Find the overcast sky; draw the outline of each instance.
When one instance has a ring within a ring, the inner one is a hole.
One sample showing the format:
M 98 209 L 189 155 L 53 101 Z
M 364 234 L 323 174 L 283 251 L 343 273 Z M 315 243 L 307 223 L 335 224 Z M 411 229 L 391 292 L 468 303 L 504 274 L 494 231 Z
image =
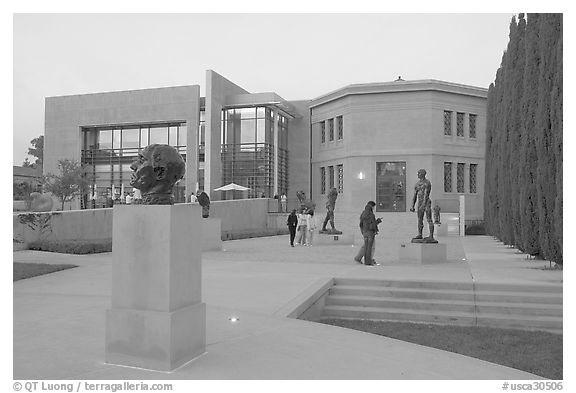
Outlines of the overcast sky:
M 508 40 L 509 24 L 513 14 L 15 14 L 14 19 L 13 52 L 14 114 L 13 163 L 20 166 L 26 156 L 30 140 L 44 133 L 44 98 L 52 96 L 196 84 L 201 86 L 201 95 L 205 93 L 205 71 L 210 68 L 251 92 L 275 92 L 287 100 L 311 99 L 349 84 L 392 81 L 399 76 L 406 80 L 433 79 L 484 87 L 493 82 Z

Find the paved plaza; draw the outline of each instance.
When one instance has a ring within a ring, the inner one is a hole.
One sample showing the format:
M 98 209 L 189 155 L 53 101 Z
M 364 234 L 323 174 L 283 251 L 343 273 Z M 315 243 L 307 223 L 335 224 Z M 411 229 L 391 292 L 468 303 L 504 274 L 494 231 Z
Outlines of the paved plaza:
M 400 239 L 377 239 L 376 258 L 382 265 L 374 267 L 363 266 L 352 261 L 358 246 L 333 246 L 289 247 L 288 235 L 223 242 L 223 251 L 204 252 L 203 257 L 203 300 L 207 307 L 207 353 L 169 374 L 104 364 L 105 312 L 110 306 L 112 253 L 79 256 L 31 251 L 14 252 L 14 262 L 77 264 L 77 268 L 15 282 L 13 286 L 14 324 L 14 379 L 367 379 L 497 379 L 516 380 L 541 378 L 532 374 L 453 353 L 353 330 L 285 317 L 287 310 L 318 280 L 334 277 L 363 277 L 393 279 L 443 280 L 458 282 L 483 282 L 539 284 L 562 283 L 562 271 L 542 270 L 545 262 L 527 261 L 523 255 L 486 236 L 438 238 L 440 242 L 448 243 L 450 263 L 424 266 L 402 266 L 397 262 Z M 231 317 L 239 318 L 238 322 L 230 322 Z

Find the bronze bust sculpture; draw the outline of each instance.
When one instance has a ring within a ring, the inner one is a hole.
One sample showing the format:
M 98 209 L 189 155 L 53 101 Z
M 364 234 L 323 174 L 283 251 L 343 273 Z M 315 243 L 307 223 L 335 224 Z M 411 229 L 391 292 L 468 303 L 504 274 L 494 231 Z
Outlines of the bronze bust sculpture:
M 210 204 L 210 199 L 207 193 L 203 191 L 198 191 L 197 194 L 197 198 L 198 202 L 202 207 L 202 217 L 204 218 L 208 218 L 209 216 Z
M 322 228 L 319 233 L 342 234 L 342 232 L 335 229 L 334 218 L 334 212 L 336 200 L 338 196 L 338 192 L 336 188 L 332 188 L 328 194 L 327 199 L 326 206 L 327 212 Z M 327 231 L 326 226 L 329 221 L 332 229 Z
M 174 203 L 172 195 L 174 184 L 184 177 L 185 169 L 185 163 L 182 157 L 174 147 L 168 145 L 156 144 L 152 144 L 143 149 L 138 156 L 138 160 L 132 163 L 130 167 L 134 172 L 130 181 L 130 185 L 135 188 L 140 190 L 142 197 L 142 204 L 149 205 L 170 205 Z
M 418 235 L 412 239 L 412 243 L 439 243 L 433 238 L 434 230 L 434 225 L 432 219 L 431 202 L 430 198 L 431 186 L 430 180 L 426 179 L 426 170 L 420 169 L 418 172 L 418 177 L 419 179 L 414 188 L 414 195 L 412 201 L 412 206 L 410 209 L 411 213 L 415 211 L 414 205 L 418 199 L 417 211 L 418 221 Z M 428 223 L 430 236 L 426 238 L 422 237 L 424 213 Z

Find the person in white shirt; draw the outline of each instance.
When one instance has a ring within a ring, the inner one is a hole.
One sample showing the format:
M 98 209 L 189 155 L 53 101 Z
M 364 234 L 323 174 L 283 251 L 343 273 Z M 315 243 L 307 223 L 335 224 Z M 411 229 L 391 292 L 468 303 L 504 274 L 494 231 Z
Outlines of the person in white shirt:
M 305 210 L 298 214 L 298 222 L 296 240 L 296 244 L 302 245 L 306 245 L 307 229 L 307 217 L 308 217 L 306 208 Z
M 306 241 L 305 245 L 310 246 L 312 245 L 313 235 L 314 231 L 317 227 L 315 218 L 312 211 L 307 211 L 306 215 L 307 227 L 307 232 Z
M 126 204 L 132 204 L 133 200 L 132 194 L 128 193 L 125 198 L 126 202 Z

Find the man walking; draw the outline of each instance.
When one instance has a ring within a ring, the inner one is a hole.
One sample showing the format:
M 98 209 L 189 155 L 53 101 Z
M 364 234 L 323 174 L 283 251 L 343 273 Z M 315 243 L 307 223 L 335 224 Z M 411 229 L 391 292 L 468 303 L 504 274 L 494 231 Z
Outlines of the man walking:
M 292 211 L 288 217 L 287 221 L 287 225 L 290 233 L 290 244 L 293 248 L 294 246 L 294 241 L 296 233 L 296 230 L 298 222 L 298 218 L 296 215 L 296 210 L 292 210 Z
M 377 204 L 373 201 L 369 201 L 366 206 L 360 217 L 360 229 L 364 239 L 364 243 L 355 258 L 355 261 L 361 263 L 362 258 L 364 258 L 364 264 L 370 266 L 376 265 L 373 258 L 375 247 L 375 236 L 378 232 L 378 224 L 382 222 L 381 218 L 376 219 L 373 212 L 373 208 Z

